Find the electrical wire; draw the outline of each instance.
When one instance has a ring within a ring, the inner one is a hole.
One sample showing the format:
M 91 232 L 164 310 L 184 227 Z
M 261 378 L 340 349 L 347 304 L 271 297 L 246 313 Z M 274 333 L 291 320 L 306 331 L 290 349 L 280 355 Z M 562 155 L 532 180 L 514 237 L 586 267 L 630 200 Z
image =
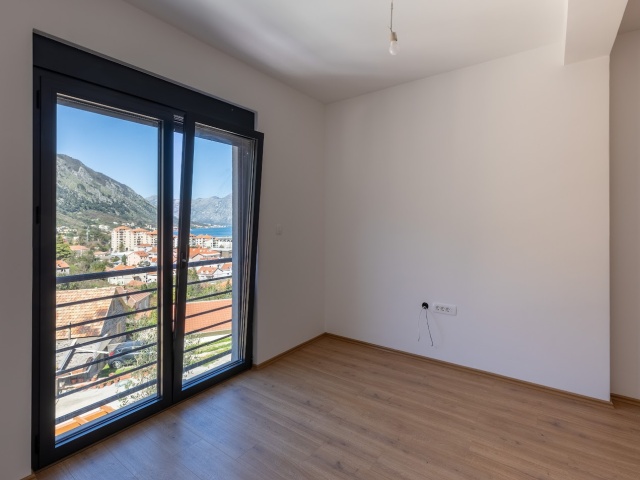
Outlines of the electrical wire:
M 421 313 L 424 309 L 425 313 L 425 317 L 427 325 L 431 346 L 434 347 L 434 342 L 432 337 L 428 315 L 428 308 L 422 307 L 419 312 L 418 319 L 418 342 L 420 342 L 421 338 L 421 326 L 420 319 Z
M 428 309 L 429 308 L 425 309 L 425 316 L 427 323 L 428 331 L 431 343 L 431 346 L 434 347 L 434 343 L 430 329 L 429 319 L 428 314 Z
M 393 4 L 393 0 L 391 2 L 390 23 L 390 31 L 393 32 L 393 11 L 394 7 Z

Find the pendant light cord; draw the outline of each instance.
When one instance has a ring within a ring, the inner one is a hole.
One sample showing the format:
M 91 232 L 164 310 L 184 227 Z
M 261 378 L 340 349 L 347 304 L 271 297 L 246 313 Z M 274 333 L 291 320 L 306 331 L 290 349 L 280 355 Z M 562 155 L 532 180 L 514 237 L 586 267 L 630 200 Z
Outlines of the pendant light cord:
M 393 32 L 393 8 L 394 10 L 393 0 L 391 1 L 390 14 L 390 31 Z

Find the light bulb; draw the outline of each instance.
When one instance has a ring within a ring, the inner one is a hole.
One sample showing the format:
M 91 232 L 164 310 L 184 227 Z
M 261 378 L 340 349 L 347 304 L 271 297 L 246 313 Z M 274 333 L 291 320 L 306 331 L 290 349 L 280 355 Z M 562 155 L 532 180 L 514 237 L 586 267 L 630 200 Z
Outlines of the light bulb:
M 396 33 L 392 31 L 390 36 L 390 40 L 389 53 L 392 55 L 397 55 L 398 51 L 398 40 L 397 35 Z
M 398 48 L 397 41 L 391 41 L 390 44 L 389 49 L 389 53 L 392 55 L 397 55 L 398 51 Z

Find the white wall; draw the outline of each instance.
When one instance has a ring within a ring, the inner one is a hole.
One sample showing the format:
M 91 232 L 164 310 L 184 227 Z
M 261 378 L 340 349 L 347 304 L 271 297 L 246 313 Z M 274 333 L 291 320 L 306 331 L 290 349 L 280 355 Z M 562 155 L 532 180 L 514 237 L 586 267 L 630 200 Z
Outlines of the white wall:
M 326 325 L 329 332 L 600 399 L 609 400 L 609 289 L 608 56 L 562 67 L 562 46 L 550 46 L 332 104 L 327 109 L 325 260 Z M 418 315 L 422 301 L 457 304 L 458 316 L 430 315 L 436 348 L 431 348 L 423 316 L 422 339 L 418 343 Z
M 640 31 L 634 31 L 618 36 L 611 55 L 611 339 L 612 393 L 640 399 L 640 109 Z
M 0 365 L 4 365 L 0 406 L 0 463 L 3 479 L 17 479 L 30 473 L 31 293 L 32 107 L 32 30 L 36 29 L 259 112 L 257 128 L 266 134 L 259 252 L 259 269 L 255 361 L 261 362 L 324 331 L 323 300 L 323 105 L 219 52 L 119 0 L 3 0 L 0 4 L 0 106 L 0 226 L 0 250 L 3 254 L 4 280 L 0 289 L 0 336 L 3 340 L 0 350 Z M 275 223 L 284 225 L 284 235 L 275 237 Z

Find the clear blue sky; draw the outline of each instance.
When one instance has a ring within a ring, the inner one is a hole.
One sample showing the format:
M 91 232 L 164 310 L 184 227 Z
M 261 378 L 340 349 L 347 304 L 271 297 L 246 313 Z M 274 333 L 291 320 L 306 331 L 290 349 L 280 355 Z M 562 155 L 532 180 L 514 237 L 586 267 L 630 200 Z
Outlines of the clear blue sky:
M 102 173 L 130 187 L 144 198 L 157 194 L 158 130 L 154 127 L 111 117 L 63 105 L 57 105 L 57 153 L 68 155 L 79 160 L 92 169 Z M 192 198 L 221 197 L 232 192 L 232 163 L 231 146 L 196 137 L 193 188 Z M 180 178 L 182 151 L 182 134 L 174 134 L 174 198 L 178 197 Z

